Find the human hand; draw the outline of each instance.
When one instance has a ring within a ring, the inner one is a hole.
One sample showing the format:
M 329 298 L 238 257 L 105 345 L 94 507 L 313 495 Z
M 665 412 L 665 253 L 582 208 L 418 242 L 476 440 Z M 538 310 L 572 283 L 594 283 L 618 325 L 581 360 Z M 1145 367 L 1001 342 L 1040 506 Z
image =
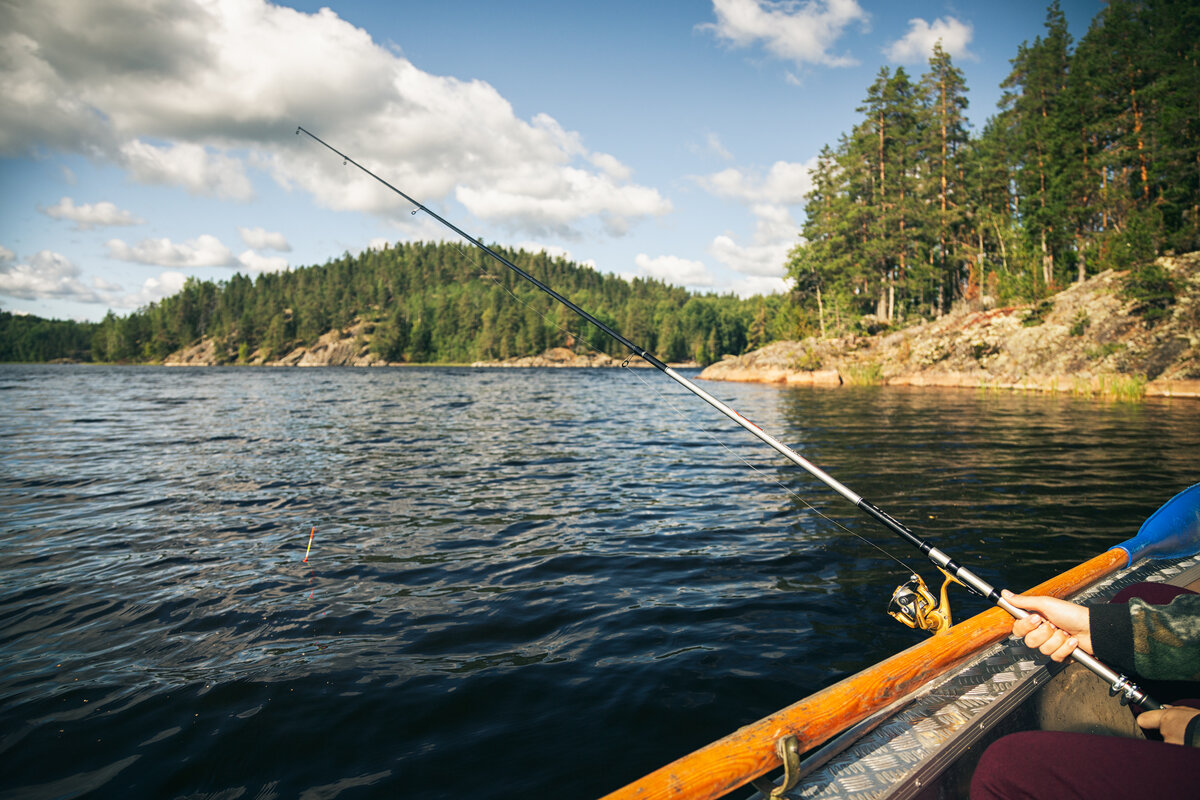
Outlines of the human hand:
M 1165 742 L 1172 744 L 1185 744 L 1184 738 L 1188 724 L 1193 718 L 1200 714 L 1200 709 L 1183 706 L 1165 706 L 1161 709 L 1144 712 L 1137 717 L 1137 724 L 1144 729 L 1159 730 Z
M 1032 612 L 1029 616 L 1014 621 L 1013 634 L 1024 639 L 1027 646 L 1038 650 L 1057 662 L 1064 661 L 1078 646 L 1086 652 L 1092 653 L 1089 610 L 1083 606 L 1048 596 L 1023 596 L 1003 589 L 1002 596 L 1014 606 Z

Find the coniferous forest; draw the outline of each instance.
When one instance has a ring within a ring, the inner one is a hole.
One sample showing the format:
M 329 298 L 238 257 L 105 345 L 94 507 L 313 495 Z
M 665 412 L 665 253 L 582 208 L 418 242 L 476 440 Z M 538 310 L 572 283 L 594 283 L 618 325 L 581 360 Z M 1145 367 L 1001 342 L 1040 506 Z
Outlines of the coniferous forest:
M 499 249 L 514 262 L 635 342 L 668 360 L 708 362 L 780 339 L 878 329 L 940 316 L 955 307 L 1032 302 L 1107 268 L 1130 269 L 1124 292 L 1151 308 L 1169 303 L 1175 288 L 1153 260 L 1159 254 L 1200 249 L 1200 5 L 1191 0 L 1112 0 L 1076 44 L 1057 1 L 1049 5 L 1043 33 L 1015 53 L 999 110 L 973 135 L 966 120 L 969 93 L 962 73 L 938 45 L 920 77 L 884 67 L 864 93 L 858 124 L 820 152 L 800 238 L 787 259 L 788 294 L 746 299 L 695 293 L 654 280 L 627 280 L 539 254 Z M 272 359 L 359 319 L 369 322 L 372 349 L 388 361 L 459 363 L 534 354 L 561 344 L 621 354 L 621 348 L 498 264 L 454 244 L 405 243 L 291 271 L 214 282 L 190 280 L 180 293 L 121 318 L 111 312 L 100 324 L 57 321 L 0 312 L 0 361 L 155 361 L 209 336 L 221 362 L 245 362 L 255 352 Z
M 965 114 L 969 96 L 962 74 L 938 45 L 922 77 L 882 67 L 859 108 L 861 122 L 820 153 L 806 209 L 802 243 L 792 250 L 788 267 L 806 323 L 823 334 L 871 313 L 883 323 L 939 316 L 959 301 L 1032 302 L 1102 269 L 1139 267 L 1134 293 L 1164 282 L 1150 262 L 1162 252 L 1200 249 L 1200 5 L 1188 0 L 1112 0 L 1076 46 L 1057 1 L 1048 8 L 1044 33 L 1015 53 L 1000 108 L 975 138 L 969 135 Z
M 621 346 L 500 264 L 459 245 L 444 243 L 401 243 L 382 250 L 369 250 L 322 265 L 250 278 L 239 275 L 224 283 L 189 281 L 180 293 L 124 318 L 111 314 L 97 325 L 91 340 L 92 361 L 155 361 L 206 336 L 213 339 L 220 362 L 244 362 L 258 349 L 266 359 L 278 358 L 299 345 L 312 344 L 327 330 L 344 328 L 359 319 L 370 322 L 371 348 L 388 362 L 457 363 L 508 358 L 566 345 L 625 355 Z M 740 352 L 782 335 L 766 321 L 788 319 L 781 297 L 742 300 L 730 295 L 697 295 L 652 279 L 628 281 L 542 254 L 494 247 L 500 254 L 625 335 L 671 360 L 713 361 L 725 352 Z

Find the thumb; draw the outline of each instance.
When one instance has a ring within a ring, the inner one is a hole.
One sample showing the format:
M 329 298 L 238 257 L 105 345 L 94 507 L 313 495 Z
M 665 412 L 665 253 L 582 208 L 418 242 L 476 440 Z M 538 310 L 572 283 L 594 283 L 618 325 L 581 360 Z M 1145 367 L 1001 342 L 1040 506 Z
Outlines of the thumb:
M 1001 592 L 1002 597 L 1008 601 L 1013 605 L 1025 610 L 1039 610 L 1039 598 L 1035 597 L 1029 597 L 1011 592 L 1010 590 L 1004 589 Z
M 1147 729 L 1158 729 L 1161 724 L 1164 710 L 1158 709 L 1156 710 L 1146 711 L 1139 714 L 1136 720 L 1140 728 Z

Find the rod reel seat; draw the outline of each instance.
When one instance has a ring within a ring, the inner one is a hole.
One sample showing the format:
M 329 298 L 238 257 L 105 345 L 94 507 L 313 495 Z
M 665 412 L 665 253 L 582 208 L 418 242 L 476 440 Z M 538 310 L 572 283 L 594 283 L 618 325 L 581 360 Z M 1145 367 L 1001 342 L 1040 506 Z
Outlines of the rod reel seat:
M 960 581 L 944 570 L 938 569 L 945 578 L 940 589 L 939 597 L 935 598 L 919 574 L 913 573 L 907 581 L 895 589 L 887 610 L 888 614 L 910 628 L 923 630 L 936 635 L 945 631 L 952 625 L 951 611 L 947 593 L 950 582 L 963 585 Z

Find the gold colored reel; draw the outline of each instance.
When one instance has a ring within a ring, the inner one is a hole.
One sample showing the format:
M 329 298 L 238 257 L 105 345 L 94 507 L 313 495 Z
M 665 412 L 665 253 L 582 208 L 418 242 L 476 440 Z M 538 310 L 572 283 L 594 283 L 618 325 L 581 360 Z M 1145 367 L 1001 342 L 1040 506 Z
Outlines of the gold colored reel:
M 895 589 L 888 608 L 888 614 L 907 626 L 916 629 L 927 631 L 936 635 L 948 629 L 952 624 L 950 607 L 947 595 L 948 587 L 951 582 L 964 585 L 944 570 L 938 569 L 945 577 L 940 590 L 940 597 L 936 600 L 921 577 L 915 573 L 903 584 Z

